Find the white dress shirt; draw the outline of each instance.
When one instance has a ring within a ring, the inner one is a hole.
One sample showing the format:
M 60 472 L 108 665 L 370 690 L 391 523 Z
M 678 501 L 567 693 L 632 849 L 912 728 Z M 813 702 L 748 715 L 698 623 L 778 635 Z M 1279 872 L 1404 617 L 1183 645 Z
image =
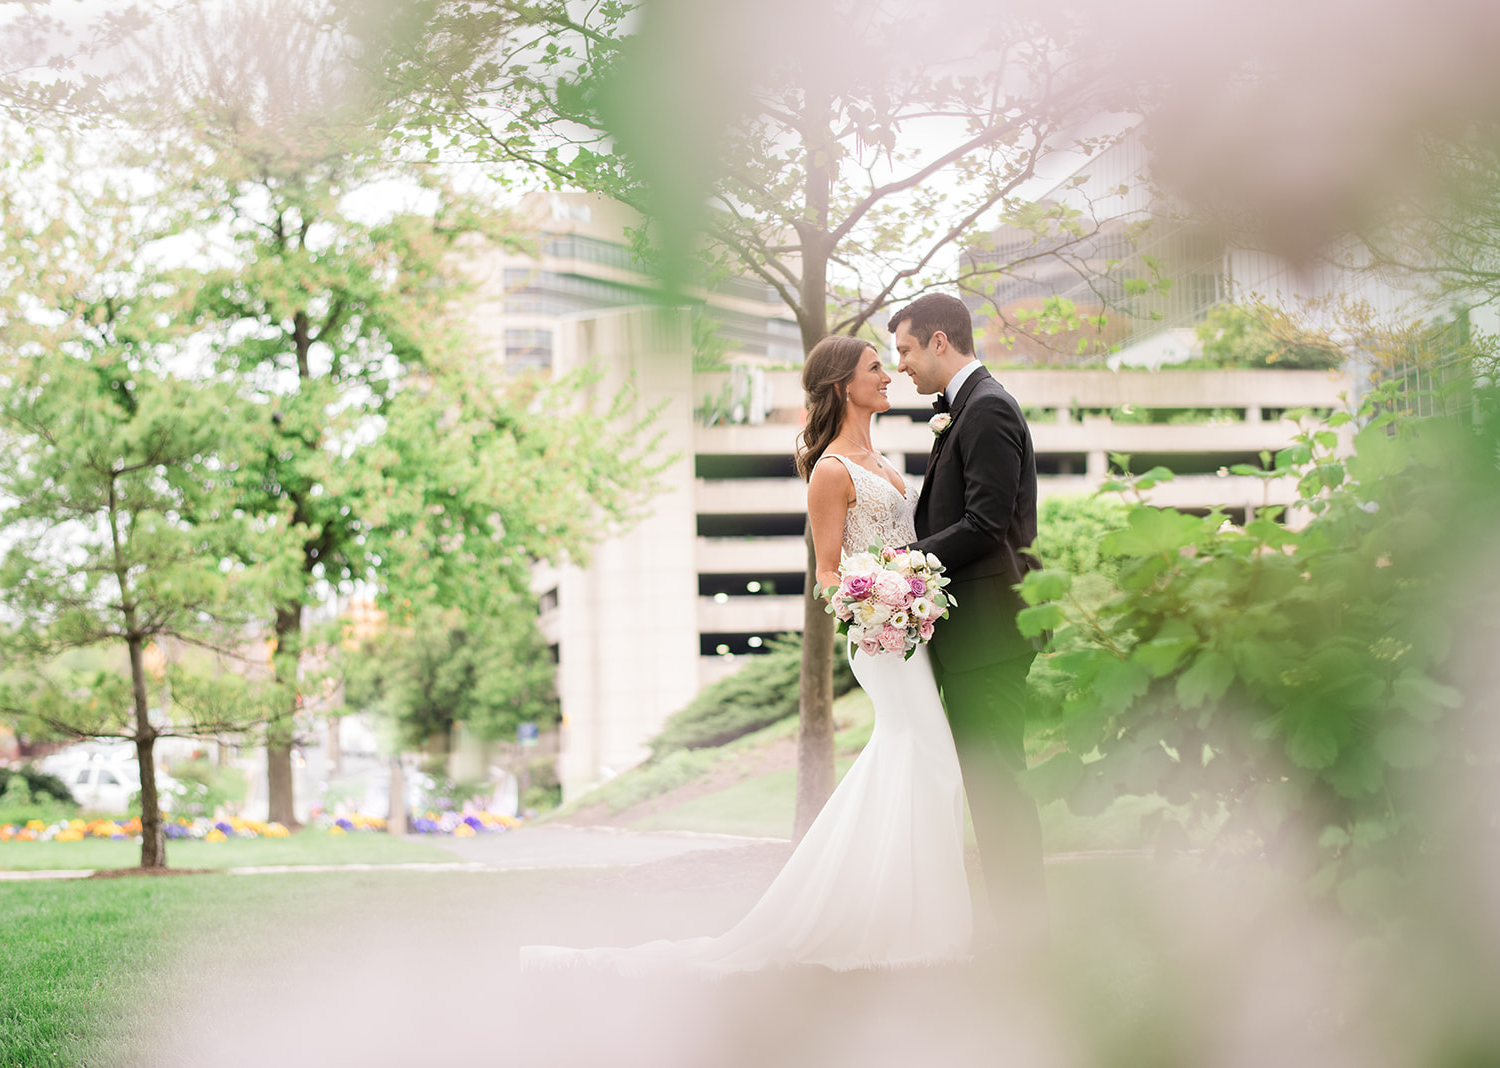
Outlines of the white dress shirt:
M 948 405 L 951 409 L 961 388 L 966 380 L 978 369 L 983 365 L 977 358 L 973 358 L 955 373 L 945 388 L 944 393 Z

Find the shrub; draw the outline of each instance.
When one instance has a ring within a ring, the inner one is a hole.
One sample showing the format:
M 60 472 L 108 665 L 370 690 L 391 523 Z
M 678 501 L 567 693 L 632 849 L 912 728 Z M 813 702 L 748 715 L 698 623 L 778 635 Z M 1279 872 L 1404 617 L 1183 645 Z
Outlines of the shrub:
M 722 745 L 798 713 L 801 638 L 788 636 L 771 641 L 769 653 L 752 658 L 741 670 L 704 688 L 689 704 L 669 719 L 661 733 L 651 743 L 653 761 L 680 749 L 698 749 Z M 852 672 L 844 656 L 834 655 L 834 694 L 835 698 L 855 687 Z
M 1065 571 L 1075 576 L 1098 572 L 1112 579 L 1117 574 L 1122 555 L 1105 550 L 1105 535 L 1126 525 L 1127 511 L 1123 504 L 1117 501 L 1093 496 L 1057 496 L 1043 499 L 1038 505 L 1038 536 L 1031 550 L 1045 568 Z
M 1138 502 L 1128 507 L 1128 525 L 1107 535 L 1110 549 L 1124 555 L 1118 595 L 1095 605 L 1076 595 L 1076 579 L 1061 569 L 1032 572 L 1021 589 L 1030 606 L 1017 620 L 1025 633 L 1055 630 L 1053 665 L 1066 681 L 1060 730 L 1068 748 L 1029 773 L 1042 797 L 1065 797 L 1078 815 L 1098 813 L 1120 795 L 1159 795 L 1176 808 L 1160 817 L 1169 844 L 1195 827 L 1220 826 L 1220 845 L 1300 861 L 1309 835 L 1319 849 L 1314 889 L 1333 890 L 1352 913 L 1377 916 L 1432 843 L 1410 800 L 1484 759 L 1451 723 L 1465 696 L 1455 685 L 1449 596 L 1464 588 L 1466 555 L 1497 523 L 1496 423 L 1404 418 L 1405 397 L 1386 387 L 1363 399 L 1353 455 L 1342 455 L 1334 428 L 1351 422 L 1348 413 L 1302 432 L 1265 476 L 1294 480 L 1311 522 L 1299 530 L 1281 525 L 1279 508 L 1265 509 L 1243 527 Z M 1156 470 L 1113 486 L 1132 494 L 1170 474 Z
M 55 777 L 29 768 L 15 769 L 0 768 L 0 824 L 23 824 L 32 820 L 41 820 L 48 823 L 76 814 L 77 806 L 66 786 Z
M 11 778 L 19 778 L 24 781 L 31 796 L 35 799 L 39 795 L 71 805 L 74 800 L 70 790 L 61 779 L 28 765 L 17 768 L 0 767 L 0 796 L 8 791 Z

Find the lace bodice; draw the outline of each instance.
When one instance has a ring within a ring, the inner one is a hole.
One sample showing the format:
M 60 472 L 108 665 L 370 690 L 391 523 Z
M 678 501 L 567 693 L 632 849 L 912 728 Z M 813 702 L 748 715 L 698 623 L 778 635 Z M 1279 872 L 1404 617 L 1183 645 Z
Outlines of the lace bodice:
M 908 484 L 904 494 L 897 491 L 885 477 L 835 453 L 826 453 L 824 459 L 831 457 L 843 463 L 854 484 L 856 499 L 847 511 L 843 537 L 843 549 L 846 554 L 864 552 L 872 545 L 905 545 L 915 540 L 914 518 L 916 498 Z

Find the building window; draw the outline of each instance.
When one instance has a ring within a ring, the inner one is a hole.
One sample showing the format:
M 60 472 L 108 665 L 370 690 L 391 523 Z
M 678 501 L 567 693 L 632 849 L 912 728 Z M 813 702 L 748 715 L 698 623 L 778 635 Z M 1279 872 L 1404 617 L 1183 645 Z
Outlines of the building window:
M 505 361 L 506 368 L 512 372 L 547 370 L 552 366 L 552 335 L 549 330 L 508 328 L 504 331 Z

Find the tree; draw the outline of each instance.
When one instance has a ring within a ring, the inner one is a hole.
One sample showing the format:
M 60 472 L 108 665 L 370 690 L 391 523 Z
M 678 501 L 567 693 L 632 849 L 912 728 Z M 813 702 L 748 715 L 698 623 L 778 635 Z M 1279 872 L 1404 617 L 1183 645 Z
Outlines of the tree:
M 98 14 L 79 41 L 66 22 L 53 14 L 47 5 L 28 0 L 0 0 L 0 115 L 20 121 L 64 117 L 74 122 L 93 117 L 104 102 L 106 81 L 88 69 L 89 60 L 118 45 L 146 25 L 152 13 L 143 4 L 122 4 Z
M 536 626 L 531 604 L 524 602 L 469 615 L 457 608 L 428 608 L 414 614 L 408 626 L 388 629 L 344 655 L 345 701 L 355 706 L 377 709 L 393 723 L 401 749 L 425 749 L 434 744 L 443 757 L 452 751 L 454 727 L 460 723 L 483 741 L 514 737 L 518 724 L 529 721 L 551 726 L 557 719 L 553 664 Z
M 651 219 L 651 234 L 636 235 L 643 255 L 654 247 L 668 283 L 689 277 L 688 260 L 697 246 L 703 272 L 751 274 L 774 289 L 797 319 L 805 351 L 828 333 L 870 332 L 880 310 L 939 286 L 977 287 L 978 276 L 956 266 L 959 247 L 991 218 L 1014 210 L 1040 159 L 1066 142 L 1068 125 L 1099 103 L 1097 88 L 1068 56 L 1069 27 L 1062 19 L 988 23 L 970 34 L 959 11 L 908 16 L 881 4 L 841 13 L 833 5 L 785 6 L 601 3 L 582 12 L 562 0 L 489 0 L 477 3 L 396 4 L 378 15 L 350 8 L 346 24 L 367 44 L 391 93 L 404 101 L 407 129 L 434 159 L 451 150 L 560 185 L 596 190 L 635 206 Z M 832 625 L 808 577 L 799 743 L 797 832 L 805 831 L 833 788 Z M 1017 260 L 1057 254 L 1056 241 Z M 1012 261 L 984 269 L 993 273 L 1016 269 Z
M 1264 303 L 1250 305 L 1222 304 L 1214 307 L 1197 329 L 1205 359 L 1218 366 L 1276 369 L 1331 369 L 1342 365 L 1346 358 L 1345 352 L 1327 337 L 1300 325 L 1284 311 Z
M 254 726 L 241 701 L 219 700 L 213 679 L 176 679 L 198 698 L 189 708 L 169 708 L 147 662 L 148 649 L 169 640 L 235 652 L 237 631 L 265 605 L 265 582 L 277 579 L 277 531 L 244 515 L 227 474 L 248 444 L 238 398 L 225 384 L 185 380 L 159 368 L 175 350 L 170 322 L 145 263 L 163 220 L 142 215 L 131 198 L 101 189 L 89 194 L 65 183 L 45 209 L 16 195 L 5 196 L 4 239 L 11 273 L 0 308 L 3 383 L 0 408 L 6 446 L 0 452 L 0 522 L 8 541 L 0 576 L 11 618 L 3 636 L 10 677 L 0 696 L 7 714 L 76 736 L 125 738 L 135 744 L 141 779 L 142 868 L 166 866 L 154 760 L 155 739 L 168 735 L 199 736 Z M 69 649 L 122 647 L 126 671 L 70 669 L 57 658 Z M 253 544 L 268 564 L 255 574 L 233 563 Z M 14 173 L 7 192 L 17 194 Z
M 275 674 L 285 698 L 266 730 L 270 817 L 294 825 L 291 771 L 304 605 L 358 579 L 373 580 L 401 613 L 434 605 L 465 608 L 464 592 L 481 584 L 522 591 L 533 560 L 579 559 L 649 492 L 652 469 L 641 427 L 621 422 L 622 403 L 587 404 L 587 374 L 545 387 L 506 382 L 483 362 L 463 325 L 460 261 L 488 240 L 508 240 L 495 212 L 393 156 L 364 94 L 315 16 L 290 2 L 184 10 L 171 41 L 142 49 L 143 114 L 135 116 L 149 146 L 130 160 L 161 191 L 185 205 L 184 231 L 199 239 L 199 255 L 171 276 L 216 373 L 236 382 L 264 448 L 232 473 L 249 513 L 282 522 L 300 548 L 297 574 L 282 585 L 274 616 Z M 354 201 L 393 188 L 431 200 L 431 211 L 394 211 L 368 222 Z

